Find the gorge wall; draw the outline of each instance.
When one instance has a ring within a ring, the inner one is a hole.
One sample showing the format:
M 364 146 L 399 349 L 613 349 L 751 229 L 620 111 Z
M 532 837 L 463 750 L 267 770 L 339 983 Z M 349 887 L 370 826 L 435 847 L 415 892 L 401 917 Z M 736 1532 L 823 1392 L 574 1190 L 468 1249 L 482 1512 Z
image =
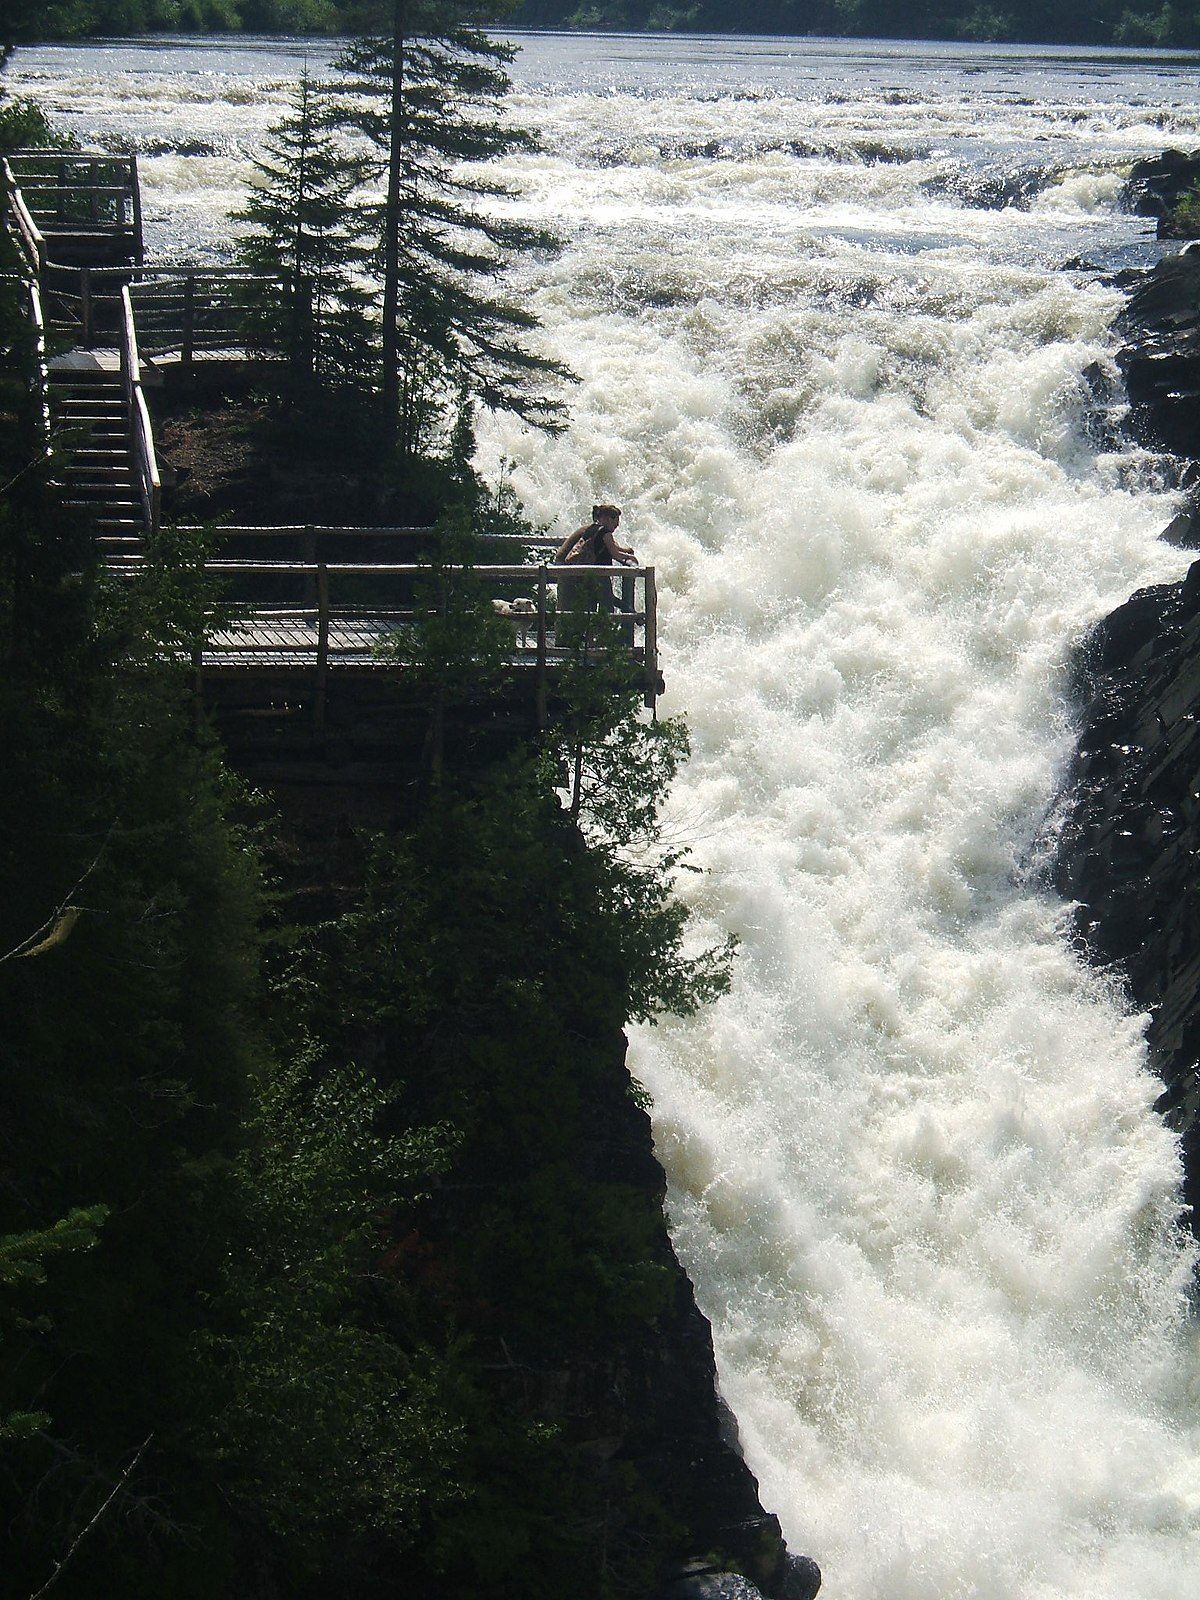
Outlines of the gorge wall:
M 1197 561 L 1183 582 L 1140 591 L 1095 629 L 1077 658 L 1078 691 L 1085 705 L 1054 877 L 1058 890 L 1077 904 L 1076 932 L 1093 959 L 1112 964 L 1126 978 L 1133 1001 L 1151 1015 L 1147 1034 L 1152 1065 L 1165 1085 L 1157 1107 L 1181 1137 L 1185 1170 L 1184 1194 L 1195 1230 L 1200 1199 L 1200 738 L 1200 566 Z M 1200 451 L 1200 255 L 1186 252 L 1166 258 L 1136 285 L 1118 325 L 1125 342 L 1119 358 L 1132 408 L 1128 425 L 1138 440 L 1179 457 L 1185 504 L 1163 536 L 1185 548 L 1200 548 L 1200 505 L 1195 458 Z M 1200 171 L 1200 161 L 1173 153 L 1134 172 L 1133 201 L 1152 214 L 1169 215 L 1172 199 L 1191 187 Z
M 417 1034 L 338 992 L 332 997 L 347 1049 L 387 1079 L 397 1074 L 414 1081 L 426 1116 L 439 1120 L 470 1099 L 478 1105 L 447 1181 L 434 1183 L 389 1257 L 414 1294 L 443 1303 L 479 1356 L 481 1379 L 504 1426 L 548 1431 L 580 1518 L 605 1522 L 594 1592 L 638 1595 L 638 1600 L 812 1600 L 822 1580 L 815 1561 L 788 1552 L 776 1516 L 764 1509 L 738 1441 L 737 1424 L 718 1391 L 711 1330 L 672 1247 L 664 1210 L 666 1180 L 655 1153 L 651 1123 L 626 1065 L 620 963 L 607 967 L 577 934 L 573 961 L 556 941 L 555 896 L 568 896 L 587 854 L 573 825 L 553 806 L 535 827 L 549 863 L 545 884 L 502 888 L 508 951 L 496 958 L 508 979 L 534 982 L 555 1020 L 543 1039 L 538 1005 L 525 1005 L 520 1039 L 468 956 L 455 962 L 464 984 Z M 285 781 L 273 783 L 275 877 L 295 924 L 319 927 L 366 904 L 370 842 L 381 833 L 403 837 L 397 788 Z M 448 1032 L 458 1034 L 459 1046 L 442 1050 L 436 1041 Z M 526 1533 L 535 1556 L 540 1537 L 534 1517 Z M 585 1307 L 581 1281 L 600 1284 Z M 391 890 L 420 898 L 412 880 Z

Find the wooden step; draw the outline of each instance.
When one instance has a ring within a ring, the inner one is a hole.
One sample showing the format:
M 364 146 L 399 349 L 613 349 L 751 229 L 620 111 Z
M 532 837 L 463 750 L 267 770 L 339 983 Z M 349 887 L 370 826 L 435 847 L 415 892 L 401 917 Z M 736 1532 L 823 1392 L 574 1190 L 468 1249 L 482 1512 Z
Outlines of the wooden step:
M 54 409 L 59 419 L 65 426 L 93 430 L 106 430 L 108 436 L 125 436 L 128 430 L 124 415 L 102 414 L 88 414 Z
M 120 531 L 121 526 L 132 523 L 142 527 L 141 507 L 127 500 L 117 502 L 96 499 L 83 501 L 63 502 L 73 510 L 85 514 L 93 524 L 102 521 L 111 526 L 109 531 Z

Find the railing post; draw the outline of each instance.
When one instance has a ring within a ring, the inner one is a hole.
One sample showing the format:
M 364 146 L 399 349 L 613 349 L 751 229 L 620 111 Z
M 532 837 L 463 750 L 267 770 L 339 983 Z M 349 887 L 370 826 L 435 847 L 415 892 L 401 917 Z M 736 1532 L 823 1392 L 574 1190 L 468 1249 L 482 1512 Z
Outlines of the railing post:
M 329 577 L 326 562 L 317 562 L 318 630 L 316 692 L 314 706 L 314 720 L 316 731 L 321 735 L 325 730 L 329 645 Z
M 657 637 L 657 606 L 655 568 L 647 567 L 644 574 L 645 597 L 645 684 L 644 703 L 648 709 L 654 710 L 658 692 Z
M 140 268 L 144 263 L 143 224 L 140 191 L 140 183 L 137 154 L 133 154 L 129 159 L 130 187 L 132 202 L 132 216 L 134 232 L 134 262 Z
M 199 734 L 204 724 L 204 698 L 203 653 L 202 645 L 197 644 L 192 649 L 193 696 L 193 716 L 195 733 Z
M 93 305 L 91 281 L 91 267 L 86 265 L 80 269 L 81 292 L 81 320 L 82 342 L 85 347 L 91 348 L 93 344 Z
M 538 586 L 537 649 L 535 683 L 535 706 L 537 726 L 540 731 L 547 726 L 547 602 L 548 589 L 546 568 L 544 564 L 539 568 Z
M 189 269 L 185 274 L 184 287 L 183 328 L 181 334 L 181 362 L 186 374 L 190 379 L 194 350 L 195 329 L 194 325 L 195 307 L 195 272 Z
M 635 609 L 635 594 L 636 578 L 623 572 L 619 580 L 620 588 L 620 608 L 622 612 L 631 615 Z M 621 625 L 626 644 L 632 649 L 634 642 L 634 623 L 630 621 Z
M 39 452 L 48 461 L 52 454 L 52 434 L 44 319 L 39 288 L 35 279 L 28 282 L 28 315 L 31 327 L 31 356 L 29 382 L 35 398 L 36 422 Z
M 314 525 L 306 525 L 301 532 L 299 558 L 307 569 L 301 596 L 301 604 L 305 606 L 319 606 L 318 582 L 316 572 L 318 556 L 316 531 Z

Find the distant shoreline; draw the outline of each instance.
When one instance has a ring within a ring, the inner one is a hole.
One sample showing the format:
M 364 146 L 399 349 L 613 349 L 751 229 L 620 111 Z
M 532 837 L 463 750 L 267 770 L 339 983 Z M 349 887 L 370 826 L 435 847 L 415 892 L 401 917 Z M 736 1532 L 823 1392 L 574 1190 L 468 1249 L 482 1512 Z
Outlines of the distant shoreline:
M 526 37 L 617 40 L 707 40 L 724 43 L 735 40 L 776 45 L 790 43 L 807 48 L 827 46 L 845 50 L 891 52 L 898 46 L 918 46 L 948 55 L 955 52 L 984 53 L 995 58 L 1020 57 L 1033 53 L 1043 59 L 1073 59 L 1082 54 L 1100 56 L 1117 64 L 1123 60 L 1189 64 L 1200 59 L 1200 47 L 1026 40 L 970 40 L 917 35 L 900 36 L 773 33 L 710 29 L 590 28 L 515 26 L 494 22 L 485 25 L 488 31 L 518 41 Z M 332 44 L 353 38 L 356 34 L 295 31 L 272 33 L 233 29 L 209 29 L 204 31 L 91 34 L 17 41 L 10 62 L 23 50 L 45 48 L 92 47 L 107 45 L 177 46 L 224 42 L 249 44 L 309 40 Z

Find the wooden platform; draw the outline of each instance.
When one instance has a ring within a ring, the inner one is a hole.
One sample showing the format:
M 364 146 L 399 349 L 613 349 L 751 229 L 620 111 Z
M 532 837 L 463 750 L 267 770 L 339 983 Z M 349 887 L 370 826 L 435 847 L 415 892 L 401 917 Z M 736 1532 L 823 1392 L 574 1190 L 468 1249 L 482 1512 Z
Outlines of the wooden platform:
M 222 597 L 226 618 L 190 657 L 196 719 L 213 721 L 238 767 L 266 783 L 389 785 L 414 771 L 431 716 L 429 684 L 395 644 L 429 613 L 428 583 L 440 542 L 431 528 L 291 527 L 202 530 L 205 547 L 219 551 L 203 563 Z M 3 167 L 12 218 L 35 284 L 53 276 L 53 297 L 77 346 L 40 363 L 43 384 L 93 410 L 119 377 L 129 456 L 136 468 L 146 526 L 134 536 L 108 539 L 112 569 L 135 582 L 159 529 L 160 479 L 143 383 L 277 361 L 278 353 L 242 345 L 248 293 L 269 296 L 278 286 L 242 273 L 183 267 L 145 268 L 139 256 L 116 267 L 105 263 L 106 244 L 140 218 L 135 163 L 112 174 L 92 164 L 43 164 L 34 157 L 20 173 L 36 198 L 27 205 L 9 164 Z M 582 613 L 573 614 L 574 649 L 559 640 L 555 585 L 580 605 L 588 592 L 581 578 L 614 585 L 617 632 L 592 631 L 587 647 L 596 661 L 626 654 L 648 709 L 664 687 L 658 666 L 655 573 L 651 567 L 591 570 L 553 567 L 553 539 L 510 535 L 483 541 L 488 558 L 516 557 L 516 565 L 471 565 L 467 577 L 482 584 L 513 640 L 505 680 L 438 709 L 447 739 L 501 758 L 516 737 L 545 728 L 562 710 L 559 686 L 564 667 L 577 654 Z M 56 262 L 47 250 L 58 221 L 80 222 L 71 237 L 95 244 L 92 260 Z
M 211 635 L 201 656 L 204 671 L 267 668 L 315 669 L 322 658 L 320 617 L 313 611 L 275 611 L 264 609 Z M 330 670 L 339 671 L 348 667 L 383 667 L 382 648 L 403 624 L 402 620 L 384 613 L 329 618 L 324 656 Z
M 205 674 L 268 670 L 309 674 L 320 666 L 335 674 L 357 669 L 380 673 L 404 671 L 403 657 L 388 656 L 386 646 L 411 625 L 411 613 L 398 615 L 383 613 L 365 614 L 329 619 L 327 639 L 323 649 L 319 618 L 311 611 L 276 612 L 265 610 L 215 631 L 207 640 L 198 663 Z M 514 633 L 514 649 L 508 665 L 514 672 L 535 670 L 537 663 L 536 630 L 531 628 L 524 636 Z M 553 627 L 546 631 L 545 666 L 552 672 L 572 658 L 572 651 L 558 644 Z M 644 654 L 636 647 L 631 650 L 632 659 L 640 665 Z M 631 628 L 643 619 L 630 617 Z

